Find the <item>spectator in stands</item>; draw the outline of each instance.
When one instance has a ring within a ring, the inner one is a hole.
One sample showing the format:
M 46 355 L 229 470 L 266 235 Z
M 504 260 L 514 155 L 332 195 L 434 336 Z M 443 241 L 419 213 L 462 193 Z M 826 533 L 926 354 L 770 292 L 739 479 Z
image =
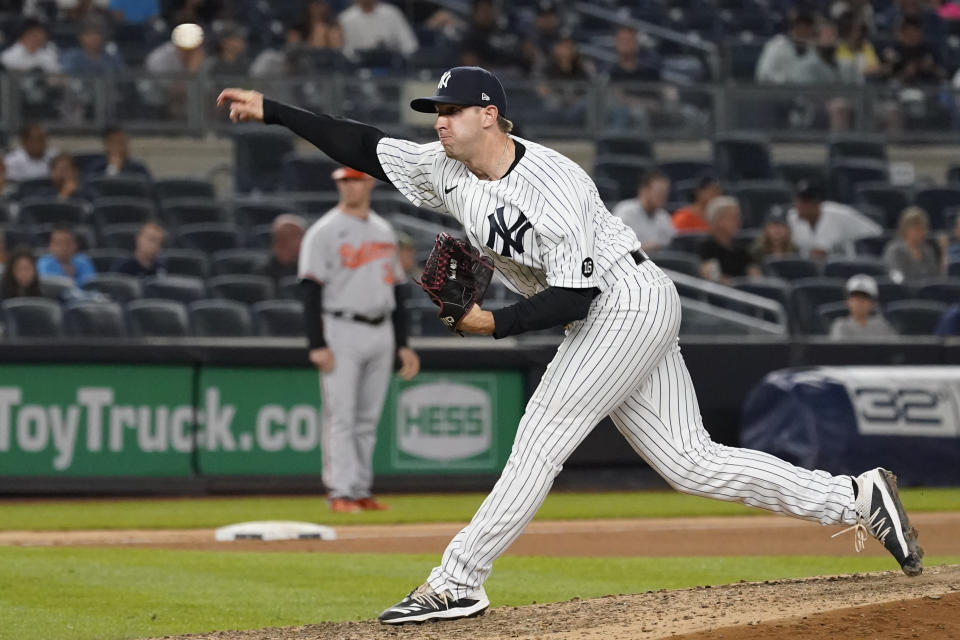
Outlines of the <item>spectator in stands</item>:
M 540 0 L 530 29 L 521 45 L 527 68 L 541 68 L 546 64 L 550 57 L 553 47 L 562 35 L 562 21 L 557 6 L 553 0 Z
M 146 166 L 141 162 L 129 157 L 129 140 L 126 131 L 118 125 L 110 125 L 103 132 L 104 156 L 91 162 L 88 171 L 89 176 L 97 176 L 101 175 L 114 176 L 123 174 L 143 176 L 150 180 L 151 175 Z
M 205 58 L 205 52 L 202 42 L 193 47 L 185 47 L 177 46 L 171 39 L 160 45 L 148 54 L 144 63 L 144 67 L 149 73 L 159 75 L 184 75 L 191 76 L 197 74 L 203 69 Z M 170 96 L 174 99 L 178 96 Z
M 805 10 L 795 10 L 790 14 L 788 32 L 775 35 L 764 46 L 757 63 L 755 75 L 758 84 L 786 84 L 795 82 L 797 67 L 802 60 L 815 57 L 816 27 L 816 19 L 814 14 Z
M 167 274 L 167 264 L 166 257 L 161 255 L 166 235 L 165 229 L 157 223 L 150 221 L 142 225 L 137 234 L 135 241 L 135 248 L 132 256 L 115 261 L 110 271 L 138 277 L 162 276 Z
M 21 26 L 18 39 L 13 45 L 0 54 L 0 62 L 7 71 L 24 72 L 39 71 L 44 73 L 55 74 L 60 72 L 57 48 L 48 38 L 47 29 L 43 22 L 29 18 L 24 20 Z
M 850 15 L 852 20 L 862 25 L 865 31 L 865 36 L 871 36 L 875 34 L 877 30 L 874 10 L 870 0 L 838 0 L 831 5 L 829 14 L 832 19 L 838 21 L 845 15 Z
M 122 73 L 125 69 L 125 63 L 119 52 L 106 50 L 107 34 L 107 24 L 102 18 L 96 17 L 87 18 L 82 24 L 78 36 L 79 46 L 65 52 L 62 57 L 61 65 L 65 73 L 73 75 L 104 75 Z
M 109 8 L 118 22 L 123 22 L 133 24 L 139 24 L 148 23 L 160 15 L 160 11 L 159 0 L 110 0 L 109 4 Z
M 325 0 L 314 0 L 306 4 L 303 22 L 301 26 L 304 46 L 313 49 L 328 49 L 339 50 L 343 48 L 344 40 L 342 28 L 333 15 L 329 2 Z
M 415 247 L 414 243 L 410 236 L 402 232 L 397 232 L 397 250 L 398 260 L 403 271 L 406 274 L 408 281 L 419 280 L 423 270 L 421 266 L 417 263 Z
M 5 265 L 0 286 L 0 297 L 4 300 L 20 297 L 37 297 L 41 295 L 37 270 L 36 259 L 32 252 L 29 248 L 18 248 L 11 252 L 5 261 Z
M 416 52 L 419 46 L 416 36 L 402 12 L 395 5 L 377 0 L 354 0 L 354 4 L 339 14 L 338 20 L 343 32 L 343 52 L 346 57 L 354 61 L 360 60 L 362 55 L 377 51 L 390 55 L 399 55 L 405 58 Z
M 58 200 L 85 199 L 81 187 L 80 174 L 74 159 L 69 153 L 60 153 L 50 161 L 50 175 Z
M 56 154 L 56 150 L 47 147 L 47 136 L 46 129 L 40 123 L 28 123 L 21 127 L 19 133 L 20 146 L 5 156 L 4 160 L 8 179 L 17 182 L 33 179 L 48 177 L 50 172 L 49 162 Z
M 725 284 L 732 278 L 749 275 L 754 276 L 761 275 L 760 269 L 753 261 L 748 251 L 744 248 L 735 245 L 734 239 L 741 226 L 741 217 L 739 203 L 736 198 L 728 196 L 717 196 L 711 200 L 706 209 L 710 235 L 702 244 L 699 252 L 701 260 L 701 274 L 704 279 Z
M 941 262 L 933 247 L 927 240 L 929 229 L 929 220 L 927 214 L 918 207 L 908 207 L 901 215 L 898 226 L 899 237 L 890 241 L 884 252 L 883 259 L 890 271 L 891 278 L 896 282 L 911 282 L 920 278 L 941 276 Z
M 953 227 L 949 236 L 944 235 L 941 242 L 946 264 L 944 268 L 951 263 L 960 262 L 960 211 L 953 218 Z
M 247 30 L 240 25 L 232 24 L 223 28 L 217 38 L 217 54 L 205 62 L 205 70 L 209 75 L 232 76 L 246 76 L 250 63 L 247 53 Z
M 923 26 L 919 17 L 905 16 L 901 20 L 897 30 L 897 39 L 894 45 L 885 49 L 883 53 L 883 63 L 887 78 L 900 86 L 919 86 L 939 83 L 947 74 L 940 61 L 940 57 L 935 48 L 925 41 Z
M 873 78 L 879 76 L 882 70 L 879 59 L 873 46 L 867 37 L 867 28 L 861 18 L 856 17 L 853 12 L 849 11 L 839 16 L 837 23 L 838 40 L 835 54 L 838 61 L 845 61 L 852 66 L 865 78 Z
M 106 18 L 108 14 L 109 0 L 56 0 L 59 21 L 79 23 L 91 17 L 101 17 Z
M 277 280 L 285 277 L 297 275 L 298 261 L 302 239 L 306 229 L 306 222 L 302 217 L 289 214 L 282 214 L 275 219 L 272 224 L 272 236 L 271 255 L 269 261 L 259 269 L 259 273 Z
M 675 211 L 672 216 L 673 225 L 679 232 L 701 232 L 709 230 L 709 225 L 706 219 L 706 209 L 710 201 L 722 194 L 722 190 L 718 178 L 711 174 L 701 176 L 693 192 L 692 202 L 687 206 Z
M 642 51 L 637 30 L 627 26 L 621 26 L 616 29 L 614 43 L 617 60 L 607 71 L 614 99 L 608 108 L 607 117 L 610 127 L 619 129 L 636 128 L 649 129 L 652 119 L 665 108 L 662 103 L 669 100 L 674 96 L 668 95 L 664 96 L 659 89 L 654 88 L 644 89 L 622 86 L 623 84 L 660 82 L 660 62 L 658 56 L 648 50 Z
M 527 60 L 523 55 L 518 37 L 509 29 L 505 28 L 507 20 L 499 14 L 496 4 L 491 0 L 474 0 L 466 32 L 460 44 L 460 63 L 464 65 L 474 65 L 503 70 L 508 69 L 530 71 Z
M 658 170 L 650 170 L 641 175 L 637 198 L 625 200 L 617 204 L 611 212 L 623 220 L 625 224 L 633 229 L 646 250 L 651 251 L 666 247 L 677 234 L 669 213 L 663 208 L 667 200 L 670 183 L 666 174 Z
M 57 225 L 51 233 L 49 242 L 48 253 L 40 257 L 37 263 L 37 271 L 42 276 L 46 275 L 65 276 L 73 279 L 77 286 L 82 287 L 84 283 L 96 274 L 95 267 L 89 257 L 82 253 L 78 253 L 78 247 L 75 233 L 69 225 Z
M 771 209 L 767 215 L 761 233 L 756 239 L 751 250 L 751 256 L 755 264 L 762 265 L 767 258 L 776 258 L 794 256 L 799 252 L 792 240 L 790 227 L 787 221 L 787 213 L 783 208 L 778 206 Z
M 828 257 L 844 257 L 851 258 L 856 255 L 854 244 L 859 239 L 882 235 L 882 227 L 847 205 L 825 200 L 825 189 L 818 181 L 807 179 L 797 183 L 794 205 L 788 213 L 788 222 L 793 240 L 802 256 L 817 260 L 822 260 Z
M 570 84 L 578 82 L 582 83 L 588 81 L 593 75 L 593 67 L 581 57 L 572 35 L 566 34 L 554 44 L 548 63 L 539 74 L 543 80 L 536 89 L 541 99 L 542 115 L 545 122 L 563 125 L 585 124 L 586 116 L 588 89 L 583 85 Z
M 835 319 L 831 325 L 829 333 L 830 337 L 835 340 L 854 339 L 863 339 L 896 336 L 896 330 L 878 313 L 874 313 L 878 296 L 878 287 L 874 278 L 865 274 L 858 274 L 850 278 L 846 285 L 847 297 L 846 301 L 849 313 L 848 317 Z
M 285 42 L 282 47 L 264 49 L 253 61 L 250 67 L 250 76 L 257 78 L 274 78 L 295 74 L 298 69 L 300 54 L 305 50 L 303 29 L 301 25 L 292 25 L 287 28 Z

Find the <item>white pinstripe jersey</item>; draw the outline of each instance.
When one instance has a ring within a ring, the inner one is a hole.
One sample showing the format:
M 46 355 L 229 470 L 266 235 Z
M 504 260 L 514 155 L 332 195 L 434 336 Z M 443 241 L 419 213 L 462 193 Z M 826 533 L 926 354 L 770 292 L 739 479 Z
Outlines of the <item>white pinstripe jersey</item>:
M 513 136 L 526 149 L 523 157 L 507 175 L 496 181 L 479 180 L 462 162 L 447 157 L 439 141 L 423 144 L 383 137 L 378 144 L 377 153 L 384 172 L 398 190 L 414 205 L 450 214 L 462 224 L 471 243 L 493 259 L 497 271 L 509 288 L 524 296 L 530 296 L 550 286 L 605 289 L 623 274 L 621 267 L 631 251 L 640 247 L 635 233 L 606 209 L 592 180 L 577 164 L 554 150 Z

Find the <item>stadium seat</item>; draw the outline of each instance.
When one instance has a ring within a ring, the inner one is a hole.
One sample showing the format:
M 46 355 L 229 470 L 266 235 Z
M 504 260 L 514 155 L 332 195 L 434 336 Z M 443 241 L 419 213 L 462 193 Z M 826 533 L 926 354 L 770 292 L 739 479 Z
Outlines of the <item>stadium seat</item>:
M 783 258 L 768 258 L 764 261 L 763 268 L 764 272 L 767 276 L 779 278 L 790 281 L 806 278 L 817 278 L 820 274 L 820 270 L 818 265 L 814 262 L 810 260 L 797 257 L 787 257 Z
M 213 184 L 209 181 L 192 178 L 173 178 L 169 179 L 162 179 L 154 181 L 154 196 L 159 203 L 170 199 L 191 198 L 214 200 L 216 196 Z
M 679 232 L 671 241 L 669 245 L 669 250 L 672 251 L 688 253 L 699 257 L 699 251 L 702 244 L 709 238 L 709 234 L 704 232 Z
M 101 246 L 108 248 L 119 249 L 128 252 L 132 252 L 135 247 L 135 240 L 141 226 L 140 224 L 114 224 L 102 227 L 99 238 Z
M 332 172 L 343 165 L 324 155 L 313 154 L 307 155 L 294 152 L 286 155 L 283 160 L 281 188 L 283 191 L 302 192 L 325 191 L 336 191 L 336 184 L 332 177 Z
M 736 182 L 746 180 L 771 180 L 776 177 L 771 160 L 769 144 L 766 138 L 758 135 L 744 133 L 718 136 L 713 143 L 713 150 L 714 166 L 721 179 L 730 182 Z
M 20 181 L 17 185 L 16 198 L 21 201 L 28 198 L 52 198 L 56 196 L 57 191 L 51 179 L 45 177 Z
M 776 166 L 776 172 L 781 179 L 785 181 L 788 185 L 795 185 L 802 180 L 809 180 L 821 184 L 827 184 L 827 173 L 824 165 L 808 163 L 778 163 Z
M 823 304 L 842 301 L 846 298 L 845 281 L 841 279 L 819 278 L 805 278 L 791 282 L 790 307 L 796 333 L 811 335 L 822 333 L 822 329 L 817 314 L 817 308 Z
M 189 304 L 188 309 L 192 334 L 199 337 L 247 337 L 253 335 L 251 319 L 247 305 L 231 300 L 220 299 L 216 300 L 200 300 Z
M 822 304 L 817 307 L 817 316 L 820 327 L 819 333 L 828 334 L 834 320 L 849 316 L 849 310 L 846 301 L 839 301 Z
M 294 194 L 289 194 L 297 213 L 310 218 L 316 218 L 326 213 L 338 203 L 340 195 L 336 192 L 319 192 L 301 192 Z M 389 211 L 384 211 L 375 205 L 372 207 L 380 213 L 389 213 Z
M 216 252 L 211 256 L 212 271 L 213 275 L 242 274 L 254 274 L 269 261 L 269 253 L 263 250 L 249 249 L 229 249 Z
M 283 158 L 293 150 L 293 136 L 288 132 L 257 126 L 238 127 L 233 130 L 235 181 L 237 192 L 248 193 L 254 190 L 268 192 L 276 191 L 281 183 L 283 171 Z
M 783 205 L 789 206 L 792 199 L 792 193 L 789 185 L 777 180 L 769 181 L 744 181 L 735 184 L 731 190 L 732 194 L 739 200 L 740 204 L 742 220 L 742 226 L 746 228 L 758 228 L 763 226 L 764 219 L 772 207 Z
M 281 204 L 261 203 L 245 202 L 243 203 L 237 203 L 234 208 L 234 218 L 237 224 L 246 229 L 262 225 L 271 224 L 277 216 L 293 211 L 293 204 L 286 206 Z
M 142 224 L 155 217 L 155 209 L 151 201 L 143 198 L 113 197 L 97 199 L 93 204 L 92 217 L 96 225 L 102 229 L 108 225 L 123 224 Z
M 780 303 L 789 314 L 789 293 L 790 289 L 789 282 L 780 278 L 770 277 L 757 278 L 751 277 L 743 277 L 730 279 L 729 285 L 740 291 L 760 296 Z
M 234 225 L 221 223 L 202 223 L 198 224 L 184 225 L 177 234 L 177 241 L 180 247 L 200 250 L 209 253 L 222 250 L 239 248 L 241 244 L 239 233 Z
M 960 184 L 960 165 L 952 165 L 947 168 L 946 174 L 946 178 L 948 185 L 953 186 Z
M 858 256 L 863 256 L 882 257 L 884 251 L 887 245 L 894 236 L 894 232 L 890 231 L 886 231 L 879 236 L 862 238 L 854 242 L 855 251 Z
M 247 304 L 251 304 L 274 298 L 274 283 L 269 277 L 257 275 L 243 274 L 236 274 L 232 275 L 223 275 L 212 277 L 207 281 L 207 285 L 213 297 L 238 301 Z
M 247 232 L 245 240 L 246 246 L 255 249 L 269 249 L 272 242 L 272 225 L 268 224 L 264 224 L 252 228 Z
M 832 134 L 827 144 L 828 152 L 828 161 L 832 163 L 838 160 L 861 159 L 875 160 L 887 162 L 887 154 L 885 142 L 882 137 L 867 134 L 845 133 Z
M 92 276 L 83 286 L 84 290 L 101 292 L 115 302 L 124 303 L 142 297 L 142 289 L 140 281 L 134 276 L 115 273 L 102 273 Z
M 203 223 L 222 223 L 226 219 L 222 207 L 214 200 L 203 198 L 174 198 L 161 202 L 161 214 L 164 220 L 175 226 Z
M 683 182 L 689 180 L 699 180 L 702 176 L 713 173 L 713 164 L 707 161 L 697 160 L 676 160 L 658 163 L 657 168 L 668 176 L 672 184 Z
M 150 181 L 144 176 L 126 174 L 117 176 L 101 176 L 88 179 L 86 184 L 94 198 L 109 197 L 122 197 L 149 198 L 151 189 Z
M 24 224 L 41 225 L 66 223 L 73 225 L 85 223 L 86 217 L 86 209 L 81 203 L 70 201 L 62 201 L 55 199 L 32 198 L 20 202 L 19 221 Z
M 64 314 L 64 328 L 67 336 L 89 338 L 125 338 L 127 334 L 122 308 L 116 302 L 84 301 L 77 301 L 67 305 Z
M 63 300 L 67 293 L 76 288 L 76 285 L 73 279 L 65 276 L 46 275 L 39 277 L 39 284 L 41 295 L 45 298 L 57 300 Z
M 126 307 L 127 317 L 131 336 L 136 337 L 180 337 L 189 335 L 189 325 L 186 307 L 183 303 L 169 300 L 157 299 L 144 299 L 132 301 Z
M 594 166 L 594 179 L 602 198 L 605 202 L 616 201 L 636 197 L 639 185 L 640 176 L 645 172 L 650 170 L 653 166 L 649 161 L 629 156 L 610 155 L 597 157 Z
M 896 229 L 900 215 L 911 203 L 911 195 L 907 189 L 895 186 L 885 182 L 861 182 L 856 185 L 855 192 L 855 202 L 872 205 L 884 212 L 884 229 Z
M 96 246 L 96 242 L 97 236 L 92 226 L 84 224 L 71 225 L 71 229 L 76 239 L 78 251 L 84 252 Z M 58 225 L 49 222 L 49 224 L 39 225 L 34 227 L 36 239 L 39 244 L 44 247 L 48 246 L 51 233 Z
M 177 301 L 188 304 L 206 297 L 206 289 L 203 281 L 198 278 L 186 276 L 153 276 L 145 279 L 143 283 L 143 294 L 145 298 L 157 298 Z
M 824 265 L 823 274 L 825 277 L 848 278 L 861 273 L 873 276 L 886 276 L 889 270 L 886 264 L 879 260 L 863 259 L 831 259 Z
M 889 177 L 886 163 L 874 160 L 855 159 L 853 160 L 839 160 L 831 164 L 829 176 L 829 195 L 832 199 L 845 203 L 851 203 L 855 200 L 857 184 L 871 182 L 887 182 Z
M 81 177 L 84 178 L 90 173 L 92 166 L 99 162 L 107 160 L 104 152 L 80 152 L 78 153 L 73 153 L 72 156 Z
M 95 270 L 99 273 L 106 273 L 112 271 L 113 265 L 117 262 L 130 256 L 129 252 L 118 249 L 110 248 L 98 248 L 87 251 L 88 256 L 94 264 Z
M 305 329 L 304 312 L 302 303 L 296 300 L 273 299 L 254 304 L 251 308 L 256 322 L 257 332 L 259 336 L 292 337 L 300 337 L 305 335 Z
M 924 189 L 917 191 L 914 197 L 914 204 L 924 210 L 930 218 L 930 229 L 937 230 L 945 228 L 950 210 L 960 206 L 960 186 L 956 187 L 940 187 Z
M 928 278 L 908 283 L 913 289 L 917 298 L 927 300 L 938 301 L 947 304 L 953 304 L 960 303 L 960 279 L 946 277 L 948 278 Z
M 204 252 L 191 249 L 167 249 L 163 254 L 167 263 L 167 273 L 170 275 L 178 275 L 194 277 L 204 279 L 209 275 L 208 257 Z
M 881 304 L 886 304 L 890 302 L 907 299 L 911 297 L 907 288 L 902 284 L 894 282 L 888 276 L 880 276 L 875 277 L 878 287 L 878 297 Z
M 653 143 L 649 137 L 621 132 L 610 132 L 598 135 L 596 139 L 596 146 L 595 151 L 597 156 L 606 155 L 612 155 L 642 158 L 652 162 L 655 157 Z
M 700 270 L 700 259 L 698 254 L 680 251 L 662 250 L 654 252 L 651 256 L 652 261 L 662 268 L 667 269 L 695 277 L 701 277 Z
M 947 268 L 947 275 L 951 277 L 960 277 L 960 261 L 953 261 L 948 263 Z
M 60 338 L 63 333 L 62 309 L 59 303 L 43 298 L 22 297 L 5 300 L 0 305 L 2 309 L 4 323 L 7 337 L 12 339 L 21 338 Z
M 889 303 L 885 309 L 885 315 L 889 321 L 900 334 L 917 336 L 924 335 L 933 335 L 940 320 L 948 307 L 946 303 L 929 300 L 912 300 L 908 299 Z
M 279 298 L 284 299 L 302 300 L 302 290 L 300 286 L 300 282 L 298 276 L 288 276 L 278 280 L 276 292 Z

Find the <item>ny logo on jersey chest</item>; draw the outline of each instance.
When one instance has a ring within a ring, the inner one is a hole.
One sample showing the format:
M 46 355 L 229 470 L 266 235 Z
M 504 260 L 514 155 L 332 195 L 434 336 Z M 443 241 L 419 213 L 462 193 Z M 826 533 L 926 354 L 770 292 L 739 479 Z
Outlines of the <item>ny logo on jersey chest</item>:
M 522 255 L 524 251 L 523 241 L 525 235 L 533 226 L 522 212 L 518 212 L 517 220 L 512 225 L 508 226 L 504 217 L 504 205 L 496 209 L 495 213 L 489 214 L 488 219 L 490 229 L 486 246 L 494 251 L 498 251 L 503 257 L 512 257 L 512 250 Z M 502 242 L 501 249 L 497 248 L 497 238 Z

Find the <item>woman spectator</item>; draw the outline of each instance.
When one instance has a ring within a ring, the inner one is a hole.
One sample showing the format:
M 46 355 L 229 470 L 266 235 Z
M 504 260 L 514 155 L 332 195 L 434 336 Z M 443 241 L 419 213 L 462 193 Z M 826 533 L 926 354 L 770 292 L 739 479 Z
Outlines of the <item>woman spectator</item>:
M 937 276 L 941 274 L 940 262 L 934 248 L 927 241 L 929 226 L 927 214 L 919 207 L 909 207 L 903 211 L 899 220 L 898 231 L 899 238 L 892 240 L 885 249 L 883 259 L 890 271 L 891 278 L 896 282 L 910 282 L 921 278 Z
M 301 29 L 304 36 L 303 44 L 307 47 L 315 49 L 331 49 L 338 50 L 343 47 L 343 35 L 342 30 L 331 10 L 330 4 L 325 0 L 314 0 L 306 5 Z
M 793 244 L 790 227 L 787 222 L 786 213 L 781 207 L 775 207 L 767 214 L 761 234 L 756 238 L 750 252 L 755 264 L 762 265 L 765 259 L 793 256 L 798 254 L 798 248 Z
M 712 199 L 722 194 L 719 181 L 715 176 L 707 174 L 700 178 L 693 192 L 692 202 L 687 206 L 676 211 L 672 216 L 673 225 L 679 232 L 704 232 L 709 230 L 709 226 L 705 217 L 706 208 Z
M 879 76 L 882 70 L 879 59 L 873 46 L 867 38 L 867 29 L 861 20 L 855 17 L 852 12 L 846 12 L 839 17 L 837 21 L 838 40 L 835 55 L 837 61 L 847 61 L 856 68 L 867 79 Z
M 550 59 L 540 73 L 543 80 L 538 89 L 544 109 L 543 116 L 550 124 L 571 125 L 585 124 L 587 99 L 586 88 L 582 83 L 593 77 L 593 67 L 582 57 L 572 36 L 565 33 L 553 46 Z
M 50 174 L 58 199 L 63 200 L 75 199 L 83 197 L 80 186 L 80 181 L 79 172 L 75 162 L 72 156 L 66 153 L 62 153 L 51 159 Z
M 19 297 L 37 297 L 41 295 L 36 265 L 36 260 L 31 250 L 27 248 L 19 248 L 11 252 L 6 262 L 2 278 L 0 282 L 0 296 L 3 300 Z

